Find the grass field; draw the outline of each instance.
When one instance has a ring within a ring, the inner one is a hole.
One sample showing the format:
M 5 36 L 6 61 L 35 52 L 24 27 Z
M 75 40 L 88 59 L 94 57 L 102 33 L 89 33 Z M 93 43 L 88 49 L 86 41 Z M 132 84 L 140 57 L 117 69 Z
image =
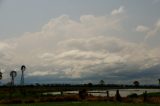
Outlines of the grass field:
M 0 105 L 1 106 L 159 106 L 159 104 L 133 104 L 127 103 L 129 104 L 125 103 L 118 103 L 104 102 L 60 102 L 62 103 L 58 102 L 53 102 L 55 103 L 45 103 L 31 104 L 10 104 Z

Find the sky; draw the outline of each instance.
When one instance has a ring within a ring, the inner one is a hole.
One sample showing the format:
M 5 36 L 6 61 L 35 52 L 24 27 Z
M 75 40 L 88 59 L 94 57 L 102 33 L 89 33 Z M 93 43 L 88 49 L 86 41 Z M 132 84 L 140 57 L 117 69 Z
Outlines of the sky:
M 0 0 L 0 68 L 3 75 L 2 83 L 6 83 L 10 81 L 9 73 L 13 70 L 17 71 L 16 83 L 19 83 L 21 72 L 20 67 L 24 64 L 28 68 L 25 72 L 25 83 L 69 83 L 74 84 L 93 83 L 97 83 L 101 80 L 104 80 L 106 84 L 132 84 L 136 79 L 142 84 L 158 84 L 158 80 L 160 77 L 160 21 L 160 0 L 85 0 Z

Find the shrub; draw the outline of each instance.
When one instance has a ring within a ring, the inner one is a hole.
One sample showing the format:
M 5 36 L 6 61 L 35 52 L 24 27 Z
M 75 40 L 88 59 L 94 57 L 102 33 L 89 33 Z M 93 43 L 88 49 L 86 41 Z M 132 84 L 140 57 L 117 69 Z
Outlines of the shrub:
M 133 98 L 137 98 L 139 96 L 135 93 L 133 93 L 129 95 L 126 97 Z
M 69 96 L 65 96 L 64 100 L 65 98 L 65 101 L 78 101 L 79 99 L 78 95 L 67 95 Z
M 79 97 L 82 99 L 86 99 L 86 98 L 88 95 L 87 90 L 85 89 L 81 90 L 79 92 Z
M 9 104 L 21 104 L 23 101 L 20 99 L 13 99 L 11 100 L 10 100 L 6 103 Z
M 36 102 L 32 99 L 33 100 L 30 99 L 28 100 L 23 101 L 26 103 L 34 103 Z

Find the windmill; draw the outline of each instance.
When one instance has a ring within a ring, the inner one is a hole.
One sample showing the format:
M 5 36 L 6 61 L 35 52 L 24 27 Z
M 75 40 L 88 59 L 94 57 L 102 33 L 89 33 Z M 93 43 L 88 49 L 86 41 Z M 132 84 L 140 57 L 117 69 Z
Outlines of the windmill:
M 0 70 L 0 80 L 2 80 L 2 72 Z M 1 81 L 0 83 L 1 85 Z
M 14 86 L 14 80 L 17 75 L 17 72 L 16 71 L 12 71 L 10 72 L 11 80 L 11 86 Z
M 2 72 L 0 70 L 0 80 L 2 80 Z
M 22 65 L 21 68 L 22 73 L 21 78 L 21 80 L 20 85 L 23 86 L 24 84 L 24 71 L 26 70 L 26 66 L 24 65 Z

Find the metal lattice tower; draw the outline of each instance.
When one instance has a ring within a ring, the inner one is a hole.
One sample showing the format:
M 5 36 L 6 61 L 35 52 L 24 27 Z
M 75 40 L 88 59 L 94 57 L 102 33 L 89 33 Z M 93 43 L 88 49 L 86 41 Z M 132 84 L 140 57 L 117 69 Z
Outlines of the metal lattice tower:
M 24 84 L 24 71 L 26 70 L 26 66 L 24 65 L 22 65 L 21 68 L 22 73 L 21 78 L 21 80 L 20 85 L 23 86 Z
M 0 70 L 0 83 L 1 85 L 2 76 L 2 72 Z
M 2 72 L 0 70 L 0 80 L 2 80 Z

